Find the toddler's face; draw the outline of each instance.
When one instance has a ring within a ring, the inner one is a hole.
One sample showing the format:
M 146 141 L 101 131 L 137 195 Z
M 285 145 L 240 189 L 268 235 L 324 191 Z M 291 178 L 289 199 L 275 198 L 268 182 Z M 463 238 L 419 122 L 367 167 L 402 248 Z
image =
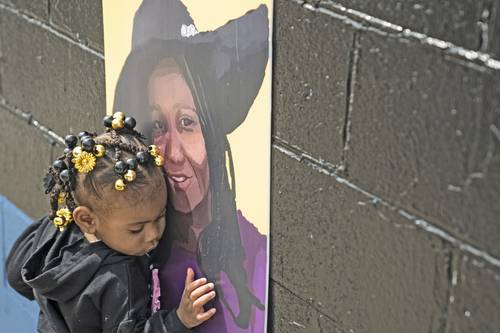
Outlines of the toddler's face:
M 106 216 L 100 216 L 96 223 L 96 232 L 95 236 L 111 248 L 123 254 L 137 256 L 142 256 L 156 247 L 165 229 L 165 211 L 167 196 L 166 186 L 162 186 L 155 194 L 147 193 L 152 189 L 148 188 L 137 191 L 137 196 L 146 198 L 149 197 L 153 199 L 147 201 L 144 200 L 139 204 L 125 200 L 123 193 L 113 190 L 112 195 L 110 192 L 110 200 L 114 200 L 113 211 Z

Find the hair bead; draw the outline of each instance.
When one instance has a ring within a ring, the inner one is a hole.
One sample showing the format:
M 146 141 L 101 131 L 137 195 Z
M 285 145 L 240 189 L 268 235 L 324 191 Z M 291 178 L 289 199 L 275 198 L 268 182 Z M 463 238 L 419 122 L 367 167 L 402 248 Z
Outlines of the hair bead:
M 116 172 L 121 175 L 125 173 L 127 170 L 127 164 L 124 162 L 120 160 L 115 163 L 114 168 L 115 172 Z
M 67 183 L 70 179 L 70 173 L 68 169 L 64 169 L 66 170 L 61 171 L 59 175 L 60 180 L 64 183 Z
M 112 128 L 112 124 L 113 118 L 112 116 L 105 116 L 103 119 L 103 125 L 108 128 Z
M 136 120 L 132 117 L 126 117 L 124 122 L 126 127 L 131 130 L 135 128 L 136 124 Z
M 95 142 L 93 138 L 89 137 L 85 137 L 81 143 L 82 149 L 88 152 L 92 152 L 94 148 Z
M 65 169 L 67 168 L 67 167 L 66 163 L 62 160 L 58 159 L 53 162 L 53 166 L 56 171 L 60 172 Z
M 129 170 L 131 169 L 127 170 L 124 176 L 124 177 L 127 182 L 131 182 L 135 180 L 136 176 L 136 172 L 133 170 Z
M 68 148 L 72 149 L 73 148 L 77 145 L 78 139 L 75 135 L 70 134 L 65 137 L 65 142 Z
M 124 180 L 120 178 L 115 181 L 115 189 L 119 191 L 123 191 L 125 189 L 125 185 L 126 186 L 124 181 L 122 181 Z

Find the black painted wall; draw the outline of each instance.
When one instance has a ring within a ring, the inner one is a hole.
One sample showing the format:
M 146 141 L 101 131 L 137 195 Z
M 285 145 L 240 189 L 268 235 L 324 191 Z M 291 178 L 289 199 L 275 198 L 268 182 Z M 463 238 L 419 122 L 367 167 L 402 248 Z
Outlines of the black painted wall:
M 273 122 L 270 332 L 500 332 L 500 287 L 500 2 L 491 0 L 320 1 L 279 0 L 275 2 L 274 44 Z M 101 1 L 79 0 L 0 0 L 0 192 L 34 218 L 44 214 L 47 206 L 43 199 L 40 181 L 45 167 L 62 148 L 60 137 L 79 128 L 99 128 L 105 108 Z

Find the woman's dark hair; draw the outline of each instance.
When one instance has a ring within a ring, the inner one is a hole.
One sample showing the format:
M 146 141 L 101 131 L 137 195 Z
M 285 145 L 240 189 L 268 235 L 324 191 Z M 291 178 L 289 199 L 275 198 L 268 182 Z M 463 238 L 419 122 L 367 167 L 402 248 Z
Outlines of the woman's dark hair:
M 134 130 L 122 129 L 119 134 L 112 130 L 99 135 L 88 133 L 96 143 L 105 147 L 106 155 L 96 158 L 96 166 L 87 174 L 78 173 L 73 164 L 71 150 L 60 156 L 56 159 L 63 161 L 70 174 L 69 181 L 61 181 L 60 173 L 51 165 L 44 179 L 45 192 L 50 198 L 50 218 L 54 218 L 60 205 L 65 205 L 71 212 L 79 205 L 85 205 L 99 210 L 105 214 L 110 210 L 109 202 L 102 200 L 105 189 L 111 190 L 115 182 L 120 176 L 114 169 L 115 162 L 133 156 L 140 151 L 146 151 L 147 147 L 142 140 L 142 135 Z M 156 167 L 154 163 L 150 162 L 142 165 L 138 165 L 136 171 L 136 177 L 133 182 L 128 183 L 126 189 L 123 193 L 124 196 L 133 196 L 137 190 L 145 186 L 158 186 L 157 182 L 152 182 L 150 178 L 164 174 L 163 168 Z M 135 195 L 138 203 L 145 198 Z M 59 202 L 61 194 L 64 194 L 63 202 Z
M 245 258 L 245 251 L 242 247 L 235 198 L 236 188 L 233 161 L 230 146 L 226 135 L 220 126 L 221 120 L 217 118 L 216 113 L 210 111 L 211 103 L 210 98 L 217 98 L 217 91 L 211 91 L 212 84 L 204 81 L 203 72 L 191 70 L 186 59 L 181 66 L 185 73 L 185 78 L 189 85 L 195 101 L 203 131 L 208 159 L 209 171 L 212 221 L 201 234 L 198 251 L 198 259 L 205 274 L 209 277 L 217 277 L 220 271 L 224 271 L 232 282 L 238 295 L 239 309 L 239 315 L 235 314 L 225 299 L 222 288 L 218 288 L 218 293 L 239 327 L 247 328 L 250 320 L 251 307 L 255 305 L 259 309 L 264 310 L 264 306 L 250 290 L 247 283 L 247 275 L 243 265 Z M 229 171 L 226 167 L 226 157 L 228 163 Z

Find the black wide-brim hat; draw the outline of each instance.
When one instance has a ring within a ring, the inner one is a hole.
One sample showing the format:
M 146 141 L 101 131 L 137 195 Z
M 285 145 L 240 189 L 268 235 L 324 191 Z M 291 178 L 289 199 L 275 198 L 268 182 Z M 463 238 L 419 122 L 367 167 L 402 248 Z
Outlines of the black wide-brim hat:
M 243 122 L 259 91 L 264 77 L 269 55 L 269 24 L 267 7 L 262 5 L 214 30 L 198 33 L 190 16 L 185 7 L 180 1 L 160 0 L 144 0 L 134 19 L 133 48 L 122 69 L 116 86 L 113 110 L 124 112 L 135 116 L 139 124 L 148 122 L 151 110 L 148 105 L 147 87 L 150 76 L 162 59 L 173 58 L 180 67 L 196 101 L 204 105 L 218 123 L 218 127 L 226 134 L 230 133 Z

